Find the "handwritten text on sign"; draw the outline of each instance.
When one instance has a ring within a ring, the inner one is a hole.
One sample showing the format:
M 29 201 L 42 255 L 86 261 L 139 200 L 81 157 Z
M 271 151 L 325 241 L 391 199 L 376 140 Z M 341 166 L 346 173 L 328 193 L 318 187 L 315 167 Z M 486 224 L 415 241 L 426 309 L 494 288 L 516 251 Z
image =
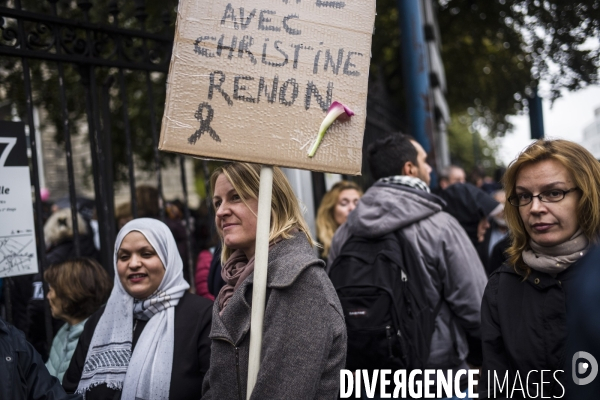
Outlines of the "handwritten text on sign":
M 174 51 L 169 78 L 166 111 L 163 121 L 160 149 L 213 158 L 237 160 L 341 173 L 360 173 L 362 139 L 366 115 L 366 103 L 371 37 L 375 12 L 374 1 L 270 0 L 252 2 L 241 0 L 228 1 L 184 0 L 180 2 Z M 334 100 L 342 102 L 357 112 L 351 121 L 332 127 L 316 157 L 310 160 L 306 156 L 306 150 L 314 139 L 327 109 Z

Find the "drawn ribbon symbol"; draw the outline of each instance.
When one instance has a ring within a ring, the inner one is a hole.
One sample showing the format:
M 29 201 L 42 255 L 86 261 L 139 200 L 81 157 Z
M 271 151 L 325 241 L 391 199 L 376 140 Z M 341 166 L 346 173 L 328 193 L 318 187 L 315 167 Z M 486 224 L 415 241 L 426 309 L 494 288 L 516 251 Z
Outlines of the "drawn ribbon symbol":
M 197 110 L 193 116 L 200 122 L 200 126 L 198 130 L 188 138 L 188 143 L 194 145 L 203 133 L 208 132 L 211 138 L 217 142 L 221 142 L 220 138 L 210 124 L 214 116 L 214 109 L 206 102 L 202 102 L 199 106 Z M 204 110 L 206 110 L 206 118 L 204 118 Z

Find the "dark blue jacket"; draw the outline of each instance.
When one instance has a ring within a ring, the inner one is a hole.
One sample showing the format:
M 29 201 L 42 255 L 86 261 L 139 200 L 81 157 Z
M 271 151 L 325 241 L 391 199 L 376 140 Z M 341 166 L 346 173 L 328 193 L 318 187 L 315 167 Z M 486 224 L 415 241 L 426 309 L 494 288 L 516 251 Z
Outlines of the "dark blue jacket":
M 580 267 L 575 282 L 577 290 L 573 291 L 572 298 L 567 310 L 569 314 L 568 322 L 569 332 L 567 343 L 567 354 L 564 367 L 567 378 L 567 400 L 587 400 L 598 399 L 600 395 L 600 370 L 598 372 L 600 361 L 600 246 L 597 246 L 579 261 Z M 594 372 L 598 375 L 590 383 L 576 384 L 572 378 L 574 371 L 578 378 L 590 377 Z M 580 362 L 586 362 L 592 366 L 592 370 L 587 370 L 584 375 L 579 375 L 578 366 Z M 574 358 L 574 354 L 582 351 L 588 353 L 580 359 Z M 592 360 L 588 361 L 591 355 Z
M 507 391 L 500 392 L 504 377 L 508 375 L 508 390 L 512 392 L 511 398 L 544 398 L 556 398 L 571 399 L 566 388 L 569 377 L 564 372 L 565 362 L 573 357 L 567 352 L 566 345 L 568 330 L 567 319 L 570 299 L 579 289 L 575 279 L 581 266 L 579 261 L 555 276 L 533 270 L 526 280 L 506 263 L 491 275 L 484 294 L 481 307 L 483 355 L 482 373 L 479 382 L 479 398 L 507 398 Z M 497 391 L 494 397 L 494 372 L 498 377 Z M 513 386 L 518 389 L 513 391 Z
M 39 399 L 81 399 L 80 396 L 67 395 L 57 379 L 49 374 L 39 354 L 26 340 L 24 334 L 0 318 L 0 399 L 4 400 Z

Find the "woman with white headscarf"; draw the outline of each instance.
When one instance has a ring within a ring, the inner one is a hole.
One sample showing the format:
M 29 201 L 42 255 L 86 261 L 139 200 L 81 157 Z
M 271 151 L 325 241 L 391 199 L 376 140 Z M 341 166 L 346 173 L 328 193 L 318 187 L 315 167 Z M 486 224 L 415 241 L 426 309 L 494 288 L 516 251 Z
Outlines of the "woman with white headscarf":
M 212 302 L 188 292 L 189 285 L 183 278 L 182 261 L 172 234 L 166 224 L 154 219 L 140 218 L 127 223 L 118 234 L 115 245 L 114 261 L 115 269 L 114 287 L 106 306 L 89 318 L 70 365 L 64 377 L 63 385 L 67 391 L 81 393 L 88 399 L 190 399 L 198 397 L 204 375 L 208 369 L 210 354 L 210 343 L 208 336 L 210 330 Z

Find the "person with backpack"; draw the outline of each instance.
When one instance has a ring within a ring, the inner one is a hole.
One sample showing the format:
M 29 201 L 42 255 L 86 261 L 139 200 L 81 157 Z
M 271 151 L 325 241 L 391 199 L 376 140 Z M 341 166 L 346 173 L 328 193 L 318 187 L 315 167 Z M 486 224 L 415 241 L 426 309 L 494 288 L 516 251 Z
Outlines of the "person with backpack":
M 375 142 L 368 147 L 368 159 L 372 175 L 377 181 L 360 200 L 357 207 L 335 234 L 328 259 L 328 272 L 341 301 L 348 330 L 348 352 L 346 369 L 416 369 L 457 370 L 469 368 L 466 361 L 469 351 L 466 334 L 479 338 L 480 322 L 480 304 L 487 279 L 475 248 L 457 220 L 442 210 L 445 202 L 430 193 L 429 187 L 431 167 L 427 163 L 425 150 L 407 135 L 397 133 Z M 467 379 L 461 379 L 461 388 L 464 393 Z

